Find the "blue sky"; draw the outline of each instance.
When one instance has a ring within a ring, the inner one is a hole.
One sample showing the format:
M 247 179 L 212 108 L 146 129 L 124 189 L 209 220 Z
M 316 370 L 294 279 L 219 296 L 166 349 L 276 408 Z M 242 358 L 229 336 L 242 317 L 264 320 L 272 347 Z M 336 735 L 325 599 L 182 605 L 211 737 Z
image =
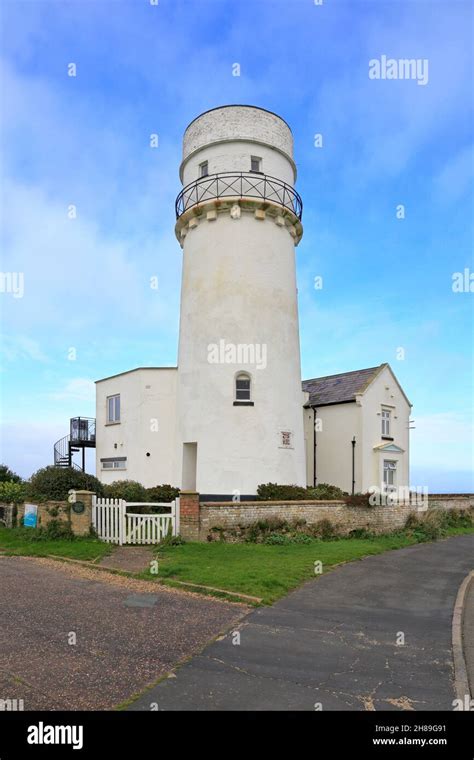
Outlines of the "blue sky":
M 51 462 L 53 441 L 67 433 L 69 416 L 94 416 L 94 380 L 137 366 L 176 365 L 181 253 L 173 233 L 182 133 L 189 121 L 208 108 L 230 103 L 251 103 L 281 114 L 293 128 L 298 175 L 297 188 L 304 200 L 304 236 L 297 252 L 303 378 L 390 363 L 413 404 L 412 483 L 440 492 L 472 491 L 473 292 L 452 292 L 452 273 L 474 268 L 472 260 L 472 10 L 470 2 L 354 0 L 315 5 L 313 0 L 161 0 L 154 6 L 147 0 L 34 0 L 2 0 L 2 272 L 24 272 L 24 297 L 0 292 L 3 334 L 2 387 L 2 459 L 24 476 Z M 428 59 L 429 81 L 368 79 L 369 60 L 379 57 Z M 159 134 L 159 149 L 149 148 L 150 133 Z M 77 77 L 67 76 L 70 62 L 77 64 Z M 323 276 L 323 289 L 314 290 L 314 277 Z M 396 219 L 397 205 L 405 206 L 405 219 Z M 77 218 L 67 218 L 70 203 L 77 207 Z M 314 134 L 323 134 L 323 147 L 315 147 Z M 158 291 L 149 288 L 152 276 L 158 277 Z M 240 77 L 233 76 L 233 63 L 240 63 Z M 396 359 L 399 346 L 405 350 L 405 359 Z

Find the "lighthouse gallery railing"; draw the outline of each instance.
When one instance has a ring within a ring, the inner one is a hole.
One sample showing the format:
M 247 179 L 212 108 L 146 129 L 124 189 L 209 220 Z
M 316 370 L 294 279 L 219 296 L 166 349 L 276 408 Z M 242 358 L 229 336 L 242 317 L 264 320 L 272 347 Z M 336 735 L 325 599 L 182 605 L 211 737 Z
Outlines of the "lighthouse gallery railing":
M 184 187 L 176 199 L 175 208 L 177 220 L 186 211 L 192 207 L 210 200 L 229 197 L 250 198 L 256 198 L 280 205 L 294 213 L 301 221 L 303 206 L 301 198 L 294 188 L 276 178 L 258 173 L 247 172 L 245 173 L 220 173 L 201 177 Z

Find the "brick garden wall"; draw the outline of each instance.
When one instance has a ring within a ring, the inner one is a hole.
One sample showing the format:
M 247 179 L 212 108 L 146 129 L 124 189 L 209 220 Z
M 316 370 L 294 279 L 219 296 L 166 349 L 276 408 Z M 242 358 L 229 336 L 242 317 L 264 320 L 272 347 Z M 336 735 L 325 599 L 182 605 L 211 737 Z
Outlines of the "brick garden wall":
M 304 519 L 308 525 L 314 524 L 323 519 L 327 519 L 336 526 L 343 535 L 355 529 L 366 529 L 376 533 L 389 532 L 403 527 L 409 514 L 417 509 L 415 505 L 372 507 L 368 508 L 348 506 L 342 501 L 264 501 L 242 502 L 211 502 L 199 504 L 199 494 L 186 494 L 185 504 L 183 510 L 183 494 L 181 498 L 181 534 L 188 540 L 210 540 L 213 535 L 212 529 L 235 529 L 242 525 L 249 525 L 259 520 L 274 518 L 287 520 Z M 429 509 L 465 509 L 474 506 L 474 495 L 435 495 L 429 498 Z
M 57 520 L 63 522 L 70 522 L 72 531 L 76 535 L 89 535 L 92 519 L 92 492 L 79 490 L 75 492 L 77 501 L 82 501 L 84 504 L 84 512 L 80 514 L 76 514 L 72 508 L 72 504 L 66 500 L 58 501 L 49 500 L 45 502 L 36 502 L 32 499 L 29 503 L 35 504 L 38 508 L 37 513 L 37 523 L 38 527 L 45 527 L 53 520 Z M 17 525 L 22 527 L 25 508 L 25 504 L 19 504 L 17 511 Z

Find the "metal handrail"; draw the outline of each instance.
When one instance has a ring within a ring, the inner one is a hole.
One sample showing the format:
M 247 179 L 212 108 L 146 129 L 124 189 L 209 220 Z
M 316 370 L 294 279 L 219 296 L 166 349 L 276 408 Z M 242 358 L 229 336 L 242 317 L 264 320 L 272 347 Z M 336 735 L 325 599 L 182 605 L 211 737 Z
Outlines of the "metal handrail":
M 68 466 L 79 471 L 83 469 L 73 462 L 69 450 L 69 446 L 70 436 L 68 435 L 57 441 L 54 445 L 54 466 L 61 466 L 61 462 L 67 459 L 68 461 Z
M 82 442 L 80 441 L 89 442 L 95 442 L 96 426 L 96 418 L 77 417 L 70 419 L 70 432 L 71 442 Z
M 294 213 L 301 221 L 303 208 L 302 199 L 293 187 L 274 177 L 257 173 L 249 172 L 231 173 L 225 172 L 201 177 L 184 187 L 176 198 L 175 209 L 177 219 L 188 209 L 207 201 L 226 197 L 257 198 L 280 205 Z

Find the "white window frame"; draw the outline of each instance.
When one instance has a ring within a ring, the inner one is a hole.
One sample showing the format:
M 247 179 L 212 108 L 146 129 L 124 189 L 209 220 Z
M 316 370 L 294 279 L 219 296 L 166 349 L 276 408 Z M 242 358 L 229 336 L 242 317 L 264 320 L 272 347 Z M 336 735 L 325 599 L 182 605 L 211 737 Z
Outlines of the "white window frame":
M 203 178 L 209 176 L 209 165 L 207 160 L 199 164 L 199 178 Z
M 106 397 L 106 424 L 116 424 L 120 423 L 121 419 L 121 409 L 120 394 L 115 394 Z
M 382 437 L 390 437 L 391 435 L 390 431 L 391 427 L 391 409 L 382 408 L 381 415 L 381 433 Z
M 127 470 L 127 465 L 126 460 L 120 459 L 110 459 L 107 461 L 101 461 L 101 470 Z
M 397 486 L 397 464 L 398 464 L 396 460 L 383 460 L 383 483 L 385 491 L 391 491 L 396 490 Z
M 244 372 L 240 372 L 235 376 L 234 387 L 234 400 L 238 402 L 240 401 L 244 402 L 252 400 L 252 381 L 251 377 L 248 373 Z M 239 381 L 244 381 L 248 381 L 249 385 L 248 390 L 240 388 L 239 389 L 237 385 Z M 248 396 L 238 395 L 243 393 L 248 393 Z
M 251 166 L 250 171 L 254 173 L 262 173 L 262 158 L 260 157 L 251 155 Z M 253 168 L 254 162 L 256 162 L 258 167 L 257 169 Z

